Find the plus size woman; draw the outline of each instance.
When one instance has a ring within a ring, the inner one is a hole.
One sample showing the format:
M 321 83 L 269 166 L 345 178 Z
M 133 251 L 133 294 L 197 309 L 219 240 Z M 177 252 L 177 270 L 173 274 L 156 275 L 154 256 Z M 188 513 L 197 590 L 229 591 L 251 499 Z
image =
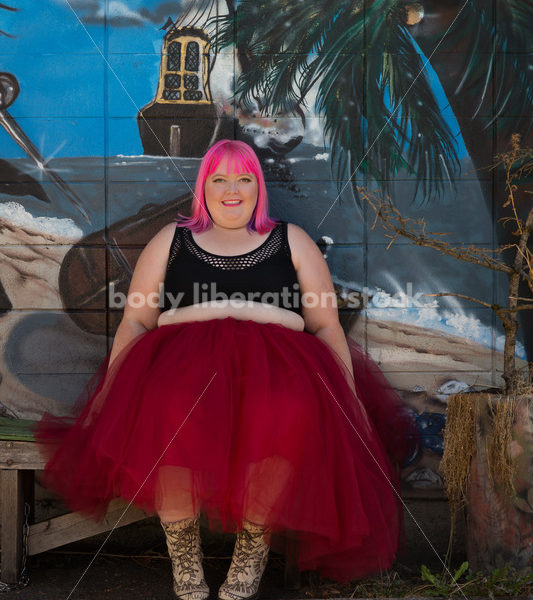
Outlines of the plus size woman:
M 301 227 L 269 218 L 265 181 L 255 153 L 244 142 L 221 140 L 206 153 L 199 170 L 191 216 L 165 226 L 146 246 L 136 264 L 124 313 L 102 375 L 80 411 L 68 419 L 44 415 L 36 434 L 49 458 L 43 482 L 59 493 L 72 508 L 102 519 L 111 498 L 121 497 L 160 517 L 172 563 L 175 596 L 184 600 L 204 600 L 210 593 L 203 574 L 199 516 L 215 531 L 236 532 L 236 543 L 228 576 L 218 591 L 220 600 L 256 598 L 270 548 L 282 551 L 287 539 L 297 540 L 299 569 L 314 569 L 341 582 L 390 567 L 397 550 L 400 523 L 394 470 L 380 439 L 389 434 L 400 440 L 399 428 L 406 427 L 399 406 L 357 349 L 349 346 L 339 322 L 331 275 L 318 247 Z M 385 414 L 396 430 L 386 432 L 379 416 Z

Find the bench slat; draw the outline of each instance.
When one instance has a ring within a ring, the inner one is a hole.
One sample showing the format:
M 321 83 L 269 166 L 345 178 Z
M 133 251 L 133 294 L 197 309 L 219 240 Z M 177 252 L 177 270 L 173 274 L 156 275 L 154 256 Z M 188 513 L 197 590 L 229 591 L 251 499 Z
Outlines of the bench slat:
M 41 454 L 35 442 L 19 441 L 0 440 L 0 469 L 38 470 L 44 469 L 45 464 L 45 460 Z
M 41 522 L 30 526 L 28 545 L 28 554 L 32 555 L 104 532 L 110 531 L 115 526 L 122 527 L 148 517 L 143 511 L 132 505 L 128 507 L 128 503 L 121 499 L 115 499 L 110 502 L 108 511 L 102 522 L 96 523 L 88 517 L 79 513 L 70 513 Z

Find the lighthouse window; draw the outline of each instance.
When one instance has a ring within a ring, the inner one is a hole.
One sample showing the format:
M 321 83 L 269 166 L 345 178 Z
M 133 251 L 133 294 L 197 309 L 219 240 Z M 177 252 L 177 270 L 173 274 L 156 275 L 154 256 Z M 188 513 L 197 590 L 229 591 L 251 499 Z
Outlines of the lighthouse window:
M 178 90 L 171 90 L 165 89 L 163 92 L 163 99 L 166 100 L 180 100 L 181 98 L 181 92 Z
M 185 91 L 183 95 L 184 99 L 185 100 L 194 101 L 198 101 L 202 99 L 202 92 L 198 91 Z
M 185 61 L 185 69 L 189 71 L 199 71 L 199 44 L 196 42 L 188 42 L 187 47 Z
M 167 70 L 172 71 L 180 71 L 181 49 L 181 42 L 172 42 L 168 45 L 167 54 Z M 188 49 L 187 52 L 188 55 Z
M 181 92 L 179 91 L 181 80 L 180 74 L 170 73 L 165 75 L 164 81 L 165 83 L 165 88 L 163 92 L 163 99 L 168 100 L 181 100 Z
M 190 90 L 194 90 L 198 89 L 198 85 L 199 81 L 197 75 L 185 74 L 184 77 L 184 85 L 185 89 Z
M 180 85 L 180 79 L 181 79 L 179 74 L 168 74 L 166 75 L 165 76 L 165 88 L 168 89 L 179 89 Z

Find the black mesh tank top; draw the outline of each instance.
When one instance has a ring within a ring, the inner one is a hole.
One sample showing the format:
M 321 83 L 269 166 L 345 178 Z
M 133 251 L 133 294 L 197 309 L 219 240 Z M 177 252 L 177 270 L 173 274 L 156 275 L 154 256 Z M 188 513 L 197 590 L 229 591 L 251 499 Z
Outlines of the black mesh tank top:
M 170 249 L 164 288 L 164 309 L 177 308 L 208 301 L 229 299 L 248 300 L 275 305 L 301 314 L 299 287 L 296 272 L 292 263 L 290 249 L 287 236 L 287 222 L 282 222 L 271 230 L 270 234 L 260 246 L 246 254 L 231 256 L 222 256 L 209 253 L 198 246 L 188 228 L 177 227 Z

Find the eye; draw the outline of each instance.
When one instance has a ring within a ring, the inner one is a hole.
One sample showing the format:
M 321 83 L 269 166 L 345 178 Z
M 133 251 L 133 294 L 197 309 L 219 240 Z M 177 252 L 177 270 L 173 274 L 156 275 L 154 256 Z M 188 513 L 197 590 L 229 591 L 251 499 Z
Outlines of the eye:
M 247 182 L 252 182 L 252 178 L 248 176 L 244 176 L 240 178 L 240 181 Z
M 217 177 L 212 180 L 212 181 L 216 183 L 220 182 L 224 182 L 224 178 L 220 177 Z

